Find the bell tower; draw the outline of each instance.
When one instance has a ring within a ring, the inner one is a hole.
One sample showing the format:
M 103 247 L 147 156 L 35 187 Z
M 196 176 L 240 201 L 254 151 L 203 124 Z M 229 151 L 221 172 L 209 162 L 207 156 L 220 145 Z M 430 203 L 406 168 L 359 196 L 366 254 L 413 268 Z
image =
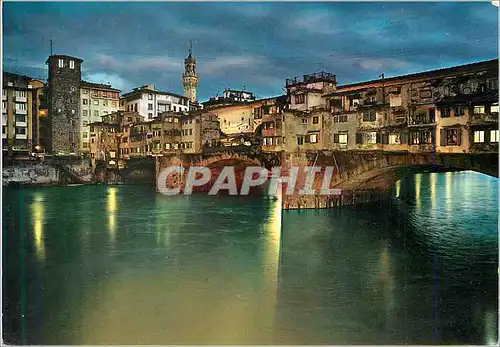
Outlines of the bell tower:
M 185 66 L 185 70 L 182 76 L 183 82 L 184 96 L 190 99 L 191 102 L 196 102 L 196 89 L 198 85 L 199 79 L 196 73 L 196 59 L 192 55 L 192 41 L 190 41 L 189 56 L 184 60 Z

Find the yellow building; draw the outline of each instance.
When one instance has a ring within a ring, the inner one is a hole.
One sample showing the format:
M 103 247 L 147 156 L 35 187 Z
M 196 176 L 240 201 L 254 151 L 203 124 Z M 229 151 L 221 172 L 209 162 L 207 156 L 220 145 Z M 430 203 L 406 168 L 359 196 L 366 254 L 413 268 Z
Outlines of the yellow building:
M 39 131 L 39 124 L 38 115 L 44 113 L 42 103 L 43 89 L 44 85 L 42 81 L 30 77 L 7 72 L 3 72 L 2 107 L 2 142 L 4 151 L 11 155 L 18 154 L 27 155 L 34 151 L 40 140 Z

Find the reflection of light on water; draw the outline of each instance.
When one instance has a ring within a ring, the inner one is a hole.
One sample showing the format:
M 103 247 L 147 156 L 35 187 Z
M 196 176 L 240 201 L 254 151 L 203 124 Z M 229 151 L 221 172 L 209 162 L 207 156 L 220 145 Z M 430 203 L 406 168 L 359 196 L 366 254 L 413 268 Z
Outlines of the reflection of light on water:
M 269 308 L 273 311 L 269 316 L 271 319 L 270 324 L 274 324 L 277 302 L 278 279 L 279 261 L 280 250 L 282 215 L 282 190 L 280 184 L 276 194 L 277 200 L 271 206 L 270 217 L 267 229 L 266 246 L 267 244 L 265 271 L 266 281 L 270 293 L 272 293 L 269 297 L 271 301 L 269 304 Z
M 451 213 L 451 203 L 452 187 L 452 183 L 453 177 L 452 172 L 446 172 L 445 177 L 445 207 L 447 214 Z
M 116 220 L 117 200 L 116 198 L 117 188 L 112 187 L 108 187 L 107 194 L 107 203 L 108 225 L 108 230 L 110 234 L 111 241 L 113 244 L 115 240 L 116 228 Z
M 436 195 L 437 175 L 439 174 L 435 173 L 431 173 L 430 176 L 430 195 L 431 211 L 429 212 L 433 213 L 435 211 L 436 199 Z
M 384 246 L 380 254 L 379 263 L 379 282 L 382 288 L 382 289 L 386 303 L 386 311 L 388 322 L 392 322 L 391 318 L 394 316 L 393 311 L 395 304 L 393 291 L 394 289 L 394 279 L 391 273 L 391 266 L 389 250 L 388 245 Z
M 400 196 L 401 184 L 401 180 L 398 180 L 395 185 L 396 191 L 396 197 L 399 197 Z
M 34 225 L 34 239 L 35 243 L 36 253 L 40 261 L 43 261 L 45 257 L 45 252 L 43 238 L 44 211 L 44 204 L 43 193 L 37 192 L 34 196 L 35 202 L 31 205 L 32 213 L 32 218 Z
M 421 207 L 421 181 L 422 175 L 420 174 L 416 174 L 415 177 L 415 195 L 417 209 Z
M 496 336 L 497 327 L 495 323 L 495 317 L 496 313 L 492 311 L 486 311 L 484 321 L 485 319 L 484 327 L 485 325 L 485 344 L 488 345 L 497 345 Z

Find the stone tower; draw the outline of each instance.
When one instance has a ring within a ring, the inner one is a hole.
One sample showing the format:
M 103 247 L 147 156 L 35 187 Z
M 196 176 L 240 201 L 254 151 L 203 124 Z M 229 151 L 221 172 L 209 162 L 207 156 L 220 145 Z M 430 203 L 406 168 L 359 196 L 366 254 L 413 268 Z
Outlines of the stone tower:
M 196 102 L 196 89 L 198 85 L 199 79 L 196 73 L 196 59 L 192 55 L 192 48 L 190 48 L 188 57 L 185 60 L 185 71 L 182 76 L 183 80 L 184 96 L 190 99 L 190 102 Z
M 81 80 L 81 65 L 83 60 L 78 58 L 65 55 L 50 55 L 46 62 L 48 65 L 48 88 L 49 130 L 48 148 L 51 152 L 68 154 L 77 152 L 79 145 L 80 113 L 80 99 L 79 88 Z

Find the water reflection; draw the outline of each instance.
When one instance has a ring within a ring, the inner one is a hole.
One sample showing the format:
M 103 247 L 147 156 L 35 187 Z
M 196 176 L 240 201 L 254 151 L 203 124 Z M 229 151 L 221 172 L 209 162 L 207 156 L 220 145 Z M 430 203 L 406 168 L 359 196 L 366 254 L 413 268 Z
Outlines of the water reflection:
M 45 249 L 43 237 L 43 232 L 45 212 L 44 201 L 44 195 L 40 192 L 36 192 L 33 197 L 34 201 L 31 206 L 33 227 L 33 231 L 35 244 L 35 250 L 39 261 L 43 262 L 45 255 Z
M 437 179 L 438 173 L 430 173 L 429 177 L 430 179 L 430 184 L 429 182 L 430 188 L 430 199 L 431 211 L 429 211 L 433 214 L 435 213 L 436 203 L 436 193 Z
M 395 195 L 396 197 L 400 197 L 401 189 L 401 180 L 398 180 L 395 185 L 396 189 L 396 193 Z
M 445 207 L 446 217 L 450 217 L 451 215 L 452 209 L 451 211 L 452 205 L 452 195 L 453 173 L 451 172 L 447 172 L 446 171 L 444 180 L 445 184 Z
M 107 206 L 108 226 L 108 230 L 110 237 L 111 244 L 115 244 L 116 232 L 116 222 L 117 200 L 117 188 L 113 187 L 107 187 Z
M 422 174 L 415 174 L 415 199 L 417 208 L 420 209 L 421 207 L 421 184 Z

